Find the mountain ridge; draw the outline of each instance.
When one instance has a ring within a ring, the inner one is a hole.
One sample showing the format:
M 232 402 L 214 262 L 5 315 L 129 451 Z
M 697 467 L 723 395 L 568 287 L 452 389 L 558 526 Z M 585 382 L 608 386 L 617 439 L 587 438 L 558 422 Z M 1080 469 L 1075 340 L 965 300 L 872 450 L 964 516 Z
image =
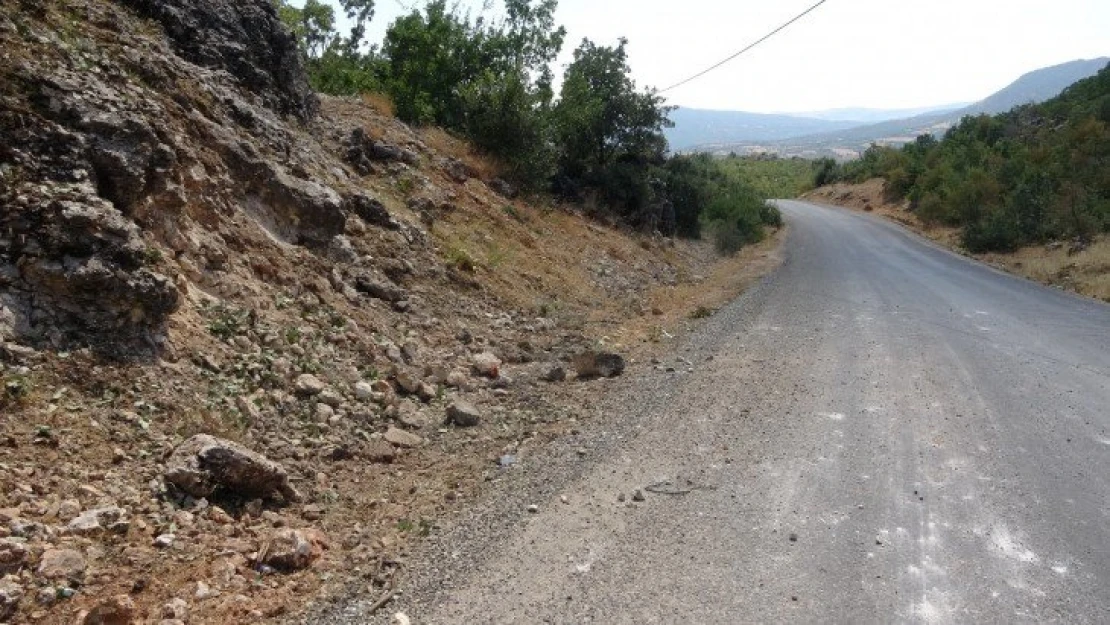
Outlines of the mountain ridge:
M 832 122 L 816 118 L 782 116 L 794 120 L 805 120 L 799 127 L 813 127 L 824 123 L 841 125 L 812 132 L 795 133 L 789 128 L 777 127 L 774 132 L 751 133 L 742 139 L 737 132 L 719 133 L 720 138 L 698 144 L 681 143 L 689 133 L 679 127 L 682 117 L 675 118 L 676 126 L 667 137 L 676 137 L 679 141 L 671 144 L 675 149 L 693 151 L 752 153 L 773 152 L 781 155 L 810 157 L 825 156 L 850 157 L 874 142 L 897 145 L 926 133 L 940 134 L 967 115 L 1002 113 L 1022 104 L 1041 102 L 1056 96 L 1071 84 L 1095 74 L 1110 62 L 1110 57 L 1099 57 L 1094 59 L 1079 59 L 1026 72 L 1005 87 L 974 103 L 955 110 L 926 113 L 901 119 L 886 120 L 869 124 L 848 124 L 844 122 Z M 734 118 L 745 119 L 744 112 L 731 112 Z

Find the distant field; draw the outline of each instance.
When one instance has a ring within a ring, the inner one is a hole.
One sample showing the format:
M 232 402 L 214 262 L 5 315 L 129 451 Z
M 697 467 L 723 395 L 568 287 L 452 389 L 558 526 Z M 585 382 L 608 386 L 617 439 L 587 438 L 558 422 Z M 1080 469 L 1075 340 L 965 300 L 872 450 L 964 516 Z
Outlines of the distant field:
M 725 158 L 725 162 L 754 187 L 762 197 L 775 198 L 794 198 L 812 189 L 814 176 L 813 161 L 798 158 L 790 159 L 763 157 L 736 157 L 730 156 Z

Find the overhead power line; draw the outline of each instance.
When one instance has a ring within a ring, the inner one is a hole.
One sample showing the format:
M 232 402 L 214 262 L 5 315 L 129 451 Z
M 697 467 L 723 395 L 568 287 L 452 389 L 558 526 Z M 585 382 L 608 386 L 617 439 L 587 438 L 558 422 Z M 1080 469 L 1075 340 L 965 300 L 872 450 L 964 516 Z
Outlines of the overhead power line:
M 701 77 L 724 65 L 759 45 L 788 27 L 827 2 L 829 0 L 820 0 L 820 1 L 753 43 L 723 60 L 704 70 L 688 78 L 659 91 L 658 93 L 664 93 L 680 87 Z

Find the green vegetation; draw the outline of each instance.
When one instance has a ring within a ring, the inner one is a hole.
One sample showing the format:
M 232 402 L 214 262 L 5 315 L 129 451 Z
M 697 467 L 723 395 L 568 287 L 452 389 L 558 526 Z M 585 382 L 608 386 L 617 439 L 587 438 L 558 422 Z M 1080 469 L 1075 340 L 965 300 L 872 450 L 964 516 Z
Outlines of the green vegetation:
M 1062 238 L 1088 239 L 1096 233 L 1110 231 L 1110 65 L 1095 76 L 1076 83 L 1059 96 L 1042 104 L 1021 106 L 1001 115 L 966 117 L 940 141 L 926 135 L 899 150 L 872 146 L 859 161 L 840 165 L 827 161 L 819 164 L 814 180 L 819 185 L 838 180 L 859 181 L 874 177 L 884 177 L 886 193 L 892 198 L 907 198 L 922 222 L 961 227 L 964 247 L 973 252 L 1012 251 L 1022 246 Z
M 467 139 L 502 166 L 504 175 L 529 192 L 550 192 L 563 199 L 593 207 L 599 213 L 644 231 L 695 237 L 705 228 L 713 233 L 722 252 L 762 238 L 764 225 L 779 222 L 777 210 L 765 206 L 760 192 L 747 183 L 744 168 L 729 169 L 717 161 L 668 156 L 663 130 L 671 125 L 668 115 L 672 110 L 654 90 L 639 88 L 631 78 L 624 38 L 611 47 L 584 39 L 575 51 L 558 95 L 553 91 L 553 64 L 564 44 L 565 30 L 554 23 L 557 0 L 505 0 L 502 19 L 472 18 L 444 0 L 433 0 L 392 22 L 379 49 L 364 42 L 365 26 L 373 14 L 373 0 L 339 0 L 354 27 L 348 35 L 337 32 L 333 8 L 319 0 L 307 0 L 302 8 L 291 7 L 285 0 L 276 0 L 281 18 L 298 39 L 314 88 L 329 94 L 383 93 L 391 99 L 397 116 L 409 124 L 434 125 Z M 758 173 L 763 190 L 790 186 L 769 169 Z M 459 267 L 473 264 L 455 254 Z
M 771 155 L 764 155 L 744 157 L 731 155 L 724 160 L 724 164 L 727 169 L 736 171 L 760 196 L 770 198 L 794 198 L 813 188 L 814 174 L 814 161 L 795 157 L 786 159 Z

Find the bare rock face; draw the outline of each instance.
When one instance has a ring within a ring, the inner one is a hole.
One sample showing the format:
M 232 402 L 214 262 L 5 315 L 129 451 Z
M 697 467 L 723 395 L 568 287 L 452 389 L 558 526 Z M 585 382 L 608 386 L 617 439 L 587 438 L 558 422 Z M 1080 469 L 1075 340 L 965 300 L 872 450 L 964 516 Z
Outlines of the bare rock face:
M 209 497 L 220 490 L 238 495 L 264 497 L 280 494 L 286 501 L 295 502 L 301 499 L 300 495 L 291 484 L 286 470 L 279 464 L 237 443 L 201 434 L 188 439 L 176 449 L 168 460 L 164 475 L 165 479 L 193 497 Z
M 161 24 L 179 54 L 194 63 L 210 68 L 227 70 L 246 88 L 261 96 L 271 108 L 308 120 L 318 112 L 319 103 L 307 80 L 295 40 L 282 26 L 273 3 L 268 0 L 116 0 Z

